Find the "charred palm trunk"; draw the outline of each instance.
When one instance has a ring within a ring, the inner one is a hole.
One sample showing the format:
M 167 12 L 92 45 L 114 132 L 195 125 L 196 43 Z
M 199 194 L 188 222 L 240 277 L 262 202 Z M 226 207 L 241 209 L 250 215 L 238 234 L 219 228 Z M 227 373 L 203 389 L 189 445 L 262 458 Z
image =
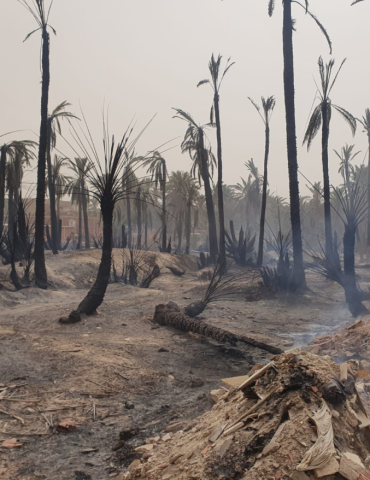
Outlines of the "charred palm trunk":
M 16 224 L 16 209 L 14 197 L 14 188 L 11 186 L 9 186 L 8 193 L 8 236 L 11 242 L 13 242 L 16 234 L 14 232 L 14 227 Z M 13 248 L 15 249 L 15 247 L 13 244 Z
M 148 224 L 149 223 L 145 222 L 144 233 L 144 243 L 145 249 L 148 249 Z
M 79 209 L 78 230 L 78 237 L 77 250 L 80 250 L 82 247 L 82 198 L 81 193 L 80 193 L 78 201 L 79 205 Z
M 26 252 L 27 253 L 29 238 L 28 240 L 26 221 L 26 217 L 24 208 L 24 204 L 21 195 L 20 195 L 18 199 L 17 217 L 18 225 L 18 232 L 21 245 L 22 257 L 27 258 Z
M 290 201 L 290 210 L 292 229 L 293 257 L 294 257 L 294 276 L 297 287 L 306 288 L 306 283 L 303 258 L 303 250 L 301 228 L 300 206 L 298 172 L 297 148 L 296 137 L 295 102 L 294 67 L 293 42 L 293 27 L 291 7 L 292 5 L 292 0 L 284 0 L 283 40 L 284 64 L 284 86 L 285 100 L 288 162 Z
M 263 185 L 262 196 L 261 215 L 260 220 L 260 226 L 259 245 L 257 261 L 257 267 L 261 268 L 263 263 L 264 241 L 265 222 L 266 210 L 267 197 L 268 175 L 268 163 L 270 143 L 270 129 L 268 123 L 266 123 L 265 136 L 265 146 L 264 169 Z
M 128 243 L 128 248 L 132 248 L 132 227 L 131 208 L 131 202 L 129 197 L 128 196 L 126 201 L 127 203 L 127 217 L 128 231 L 127 235 Z
M 219 249 L 219 259 L 220 265 L 226 266 L 226 251 L 225 228 L 224 210 L 223 189 L 223 174 L 222 151 L 221 128 L 220 116 L 219 101 L 219 95 L 216 91 L 214 97 L 215 118 L 216 122 L 217 142 L 218 175 L 218 182 L 217 186 L 218 196 L 219 225 L 220 230 Z
M 324 211 L 325 233 L 325 251 L 327 258 L 332 258 L 333 256 L 332 229 L 331 220 L 330 188 L 329 171 L 328 143 L 329 139 L 329 129 L 328 106 L 326 102 L 324 102 L 322 108 L 322 155 L 323 177 L 324 199 Z
M 178 221 L 177 228 L 178 241 L 177 250 L 180 254 L 181 252 L 182 246 L 183 228 L 183 217 L 181 213 Z
M 367 310 L 361 302 L 361 294 L 357 287 L 355 268 L 355 245 L 356 227 L 349 224 L 345 225 L 345 230 L 343 239 L 344 253 L 344 285 L 346 300 L 349 309 L 352 315 L 356 317 L 367 312 Z
M 45 213 L 45 182 L 47 143 L 48 106 L 50 78 L 50 38 L 45 26 L 42 32 L 42 85 L 41 108 L 41 119 L 38 162 L 37 179 L 36 214 L 35 223 L 35 246 L 34 251 L 35 267 L 35 281 L 37 286 L 44 289 L 47 289 L 47 274 L 46 270 L 44 249 L 45 235 L 44 229 Z
M 87 193 L 85 188 L 85 184 L 84 180 L 81 181 L 82 199 L 82 204 L 84 221 L 85 239 L 85 249 L 89 250 L 90 248 L 90 243 L 89 228 L 88 219 L 87 198 Z
M 103 200 L 101 208 L 103 220 L 103 238 L 102 255 L 97 277 L 95 282 L 88 294 L 80 304 L 76 312 L 92 315 L 102 303 L 104 299 L 110 276 L 112 260 L 112 245 L 113 223 L 113 218 L 114 202 L 109 197 L 107 200 Z
M 141 188 L 139 187 L 137 191 L 136 197 L 137 213 L 137 227 L 138 231 L 137 238 L 137 249 L 139 250 L 141 249 L 142 241 L 142 214 L 141 193 Z
M 188 254 L 190 253 L 190 247 L 191 227 L 191 204 L 189 204 L 187 205 L 186 214 L 186 218 L 185 222 L 186 228 L 186 249 L 185 253 Z
M 58 254 L 58 226 L 56 208 L 55 180 L 53 177 L 51 159 L 51 125 L 50 120 L 48 120 L 47 147 L 47 157 L 48 185 L 50 208 L 50 213 L 51 235 L 51 244 L 50 246 L 54 255 Z
M 5 184 L 6 164 L 6 160 L 7 150 L 6 145 L 1 146 L 0 157 L 0 235 L 3 230 L 4 222 L 5 197 Z
M 162 174 L 163 178 L 162 189 L 162 210 L 163 208 L 162 217 L 162 251 L 166 253 L 167 245 L 167 235 L 166 214 L 166 178 L 167 174 L 166 167 L 166 163 L 163 161 L 162 165 L 163 169 Z
M 205 154 L 204 138 L 204 134 L 201 129 L 199 132 L 199 143 L 201 162 L 201 174 L 204 185 L 206 205 L 207 210 L 209 233 L 210 255 L 210 261 L 214 263 L 216 262 L 216 258 L 218 254 L 217 235 L 216 220 L 210 180 L 209 170 L 208 165 L 207 158 Z
M 199 320 L 191 318 L 181 312 L 180 308 L 175 303 L 171 302 L 166 305 L 162 304 L 156 306 L 153 321 L 157 324 L 174 328 L 183 331 L 196 333 L 215 340 L 221 343 L 228 343 L 235 345 L 239 342 L 245 343 L 264 350 L 274 354 L 278 354 L 283 353 L 281 349 L 276 347 L 243 335 L 238 335 L 211 325 Z

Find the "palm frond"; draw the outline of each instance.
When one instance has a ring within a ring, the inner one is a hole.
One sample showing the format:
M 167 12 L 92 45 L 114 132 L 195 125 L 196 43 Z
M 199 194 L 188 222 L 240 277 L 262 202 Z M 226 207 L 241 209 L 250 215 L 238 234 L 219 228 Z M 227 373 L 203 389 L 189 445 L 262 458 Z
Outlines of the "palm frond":
M 269 0 L 268 9 L 268 13 L 270 17 L 272 16 L 275 8 L 275 0 Z
M 337 110 L 345 121 L 347 122 L 351 129 L 353 137 L 355 135 L 357 127 L 356 118 L 349 112 L 341 107 L 338 106 L 333 104 L 332 106 Z
M 205 84 L 209 84 L 211 82 L 207 79 L 205 79 L 201 81 L 197 84 L 197 87 L 199 87 Z
M 322 113 L 321 104 L 320 104 L 318 105 L 317 105 L 311 117 L 304 137 L 303 144 L 307 143 L 307 149 L 309 150 L 311 146 L 313 140 L 317 134 L 321 126 L 322 122 Z
M 319 20 L 313 13 L 308 10 L 308 1 L 306 0 L 304 5 L 298 1 L 296 0 L 292 0 L 292 3 L 295 3 L 301 6 L 306 12 L 315 22 L 325 37 L 329 46 L 330 52 L 331 55 L 332 51 L 332 43 L 327 31 L 323 25 Z

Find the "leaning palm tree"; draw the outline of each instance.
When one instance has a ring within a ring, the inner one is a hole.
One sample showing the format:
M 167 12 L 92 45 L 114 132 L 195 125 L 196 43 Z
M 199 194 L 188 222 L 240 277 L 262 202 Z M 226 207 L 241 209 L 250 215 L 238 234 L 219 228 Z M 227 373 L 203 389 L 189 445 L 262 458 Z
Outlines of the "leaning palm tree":
M 132 195 L 133 191 L 122 188 L 122 183 L 127 186 L 130 182 L 124 177 L 122 178 L 127 161 L 137 142 L 144 130 L 130 143 L 131 127 L 125 133 L 117 145 L 113 136 L 110 140 L 104 123 L 104 160 L 100 160 L 92 138 L 88 133 L 90 147 L 86 148 L 81 142 L 77 133 L 75 131 L 75 139 L 82 151 L 88 156 L 91 167 L 87 175 L 88 180 L 91 187 L 89 194 L 99 202 L 103 221 L 103 236 L 102 255 L 96 280 L 89 292 L 79 305 L 76 311 L 72 312 L 68 319 L 61 319 L 62 322 L 72 323 L 79 320 L 82 313 L 90 315 L 94 313 L 103 301 L 109 281 L 112 261 L 113 235 L 113 218 L 114 208 L 120 200 L 125 199 L 127 195 Z M 130 175 L 130 169 L 127 174 Z
M 218 193 L 218 205 L 219 217 L 220 239 L 219 243 L 220 249 L 219 264 L 224 268 L 226 268 L 226 253 L 224 208 L 223 191 L 223 178 L 222 149 L 221 126 L 219 100 L 220 102 L 220 90 L 222 82 L 229 69 L 233 66 L 235 62 L 231 63 L 229 57 L 222 75 L 220 71 L 222 56 L 218 55 L 217 61 L 213 54 L 209 63 L 209 69 L 211 76 L 211 80 L 203 80 L 198 83 L 198 87 L 205 84 L 209 84 L 213 90 L 213 104 L 211 110 L 210 123 L 214 124 L 213 116 L 215 116 L 215 120 L 217 135 L 217 151 L 218 181 L 217 185 Z
M 4 219 L 5 195 L 5 185 L 7 166 L 7 162 L 8 158 L 13 161 L 16 157 L 24 159 L 27 164 L 30 160 L 36 157 L 32 151 L 37 144 L 35 142 L 27 140 L 23 141 L 14 141 L 7 143 L 3 144 L 0 148 L 0 233 L 3 229 Z
M 185 134 L 181 147 L 183 153 L 187 152 L 190 156 L 193 162 L 191 173 L 194 177 L 198 177 L 199 184 L 203 181 L 205 193 L 207 210 L 209 234 L 210 254 L 210 260 L 215 263 L 218 252 L 216 221 L 214 205 L 212 195 L 211 180 L 215 159 L 210 149 L 206 147 L 205 140 L 205 126 L 197 124 L 189 114 L 180 109 L 174 109 L 177 114 L 173 118 L 178 118 L 188 123 L 188 127 Z
M 368 139 L 368 183 L 370 186 L 370 109 L 367 108 L 365 111 L 365 115 L 361 119 L 357 118 L 356 120 L 363 126 L 364 130 L 364 131 L 367 135 Z M 367 244 L 369 248 L 370 246 L 370 216 L 367 220 Z M 370 189 L 368 189 L 368 207 L 370 210 Z M 359 2 L 354 2 L 357 3 Z
M 50 205 L 51 235 L 52 244 L 51 247 L 53 254 L 58 254 L 59 239 L 58 230 L 58 223 L 56 207 L 56 193 L 55 180 L 53 176 L 53 167 L 51 157 L 51 152 L 56 146 L 57 134 L 61 134 L 61 125 L 60 121 L 63 119 L 76 119 L 77 117 L 71 113 L 65 110 L 65 108 L 72 105 L 64 101 L 54 109 L 52 113 L 48 117 L 47 157 L 47 169 L 48 185 Z
M 319 103 L 315 108 L 311 116 L 305 135 L 303 143 L 307 143 L 307 149 L 310 148 L 313 140 L 321 128 L 322 132 L 322 159 L 323 177 L 324 199 L 325 240 L 325 252 L 328 259 L 332 255 L 333 249 L 333 243 L 331 219 L 330 192 L 329 167 L 329 146 L 328 148 L 329 139 L 330 123 L 333 109 L 339 113 L 343 119 L 347 122 L 354 136 L 356 129 L 356 120 L 348 111 L 341 107 L 332 103 L 330 97 L 331 92 L 345 61 L 343 61 L 333 79 L 332 79 L 334 63 L 334 59 L 330 60 L 325 66 L 321 55 L 318 61 L 320 76 L 320 86 L 318 86 L 319 99 Z
M 78 248 L 81 248 L 82 244 L 82 216 L 83 214 L 85 237 L 85 249 L 90 249 L 90 241 L 88 219 L 88 213 L 89 191 L 87 187 L 87 182 L 89 173 L 92 167 L 92 165 L 88 158 L 75 158 L 74 161 L 69 160 L 69 168 L 74 174 L 67 185 L 64 193 L 71 195 L 71 201 L 78 204 L 79 212 Z
M 37 286 L 44 289 L 47 289 L 47 275 L 45 262 L 44 245 L 44 226 L 45 206 L 46 160 L 47 150 L 48 116 L 49 91 L 50 81 L 50 37 L 48 27 L 56 34 L 55 30 L 48 24 L 51 7 L 53 2 L 52 0 L 48 9 L 45 4 L 45 0 L 18 0 L 29 12 L 33 17 L 37 24 L 37 28 L 26 36 L 26 40 L 35 32 L 41 31 L 42 43 L 42 56 L 41 60 L 42 72 L 41 114 L 38 163 L 37 174 L 36 218 L 35 221 L 35 244 L 34 253 L 35 265 L 34 269 L 35 273 L 35 281 Z
M 275 103 L 275 97 L 271 96 L 266 99 L 261 96 L 262 106 L 262 114 L 260 108 L 250 97 L 249 99 L 259 114 L 265 126 L 265 144 L 264 167 L 261 213 L 260 222 L 260 226 L 259 245 L 257 261 L 257 267 L 261 267 L 263 263 L 264 235 L 266 210 L 268 178 L 268 162 L 270 146 L 270 122 Z
M 305 0 L 304 5 L 296 0 L 283 0 L 283 44 L 284 66 L 284 87 L 286 120 L 287 145 L 290 200 L 290 214 L 292 226 L 292 235 L 295 284 L 305 287 L 306 283 L 304 270 L 300 207 L 298 173 L 298 166 L 296 134 L 295 103 L 294 57 L 293 50 L 293 40 L 294 22 L 292 16 L 292 3 L 297 4 L 305 10 L 316 23 L 325 36 L 329 45 L 331 52 L 331 42 L 325 29 L 316 17 L 308 10 L 309 2 Z M 268 10 L 269 16 L 272 16 L 275 6 L 275 0 L 269 0 L 268 5 Z
M 167 246 L 167 236 L 166 213 L 166 194 L 167 172 L 166 161 L 161 154 L 156 150 L 151 157 L 144 162 L 144 166 L 148 166 L 147 173 L 151 173 L 156 190 L 159 188 L 162 193 L 162 213 L 161 217 L 162 223 L 162 252 L 166 252 Z

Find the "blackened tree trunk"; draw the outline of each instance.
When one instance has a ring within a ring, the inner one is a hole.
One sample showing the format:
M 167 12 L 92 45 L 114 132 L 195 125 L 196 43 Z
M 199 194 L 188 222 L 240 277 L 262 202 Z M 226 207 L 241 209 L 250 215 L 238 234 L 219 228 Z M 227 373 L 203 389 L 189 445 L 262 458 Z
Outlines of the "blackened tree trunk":
M 42 34 L 42 85 L 41 108 L 41 118 L 37 178 L 36 216 L 35 223 L 35 243 L 34 254 L 35 264 L 34 268 L 35 272 L 35 281 L 37 286 L 44 289 L 47 289 L 47 274 L 46 270 L 44 249 L 45 235 L 44 231 L 45 209 L 45 176 L 46 166 L 48 118 L 48 106 L 50 78 L 50 38 L 45 25 Z
M 284 0 L 283 40 L 284 66 L 284 86 L 285 100 L 288 162 L 290 201 L 290 210 L 292 229 L 293 257 L 294 257 L 294 276 L 296 284 L 300 288 L 306 288 L 306 283 L 303 258 L 303 250 L 301 229 L 300 206 L 298 172 L 297 148 L 296 137 L 295 104 L 294 66 L 293 43 L 293 27 L 291 5 L 292 7 L 292 0 Z
M 163 208 L 162 215 L 162 252 L 166 252 L 167 248 L 167 235 L 166 214 L 166 178 L 167 176 L 166 163 L 164 160 L 162 163 L 162 169 L 163 167 L 162 174 L 163 178 L 162 191 L 162 210 Z
M 226 257 L 225 234 L 224 206 L 223 193 L 223 175 L 222 152 L 221 127 L 220 117 L 219 100 L 219 95 L 216 91 L 214 97 L 215 118 L 216 122 L 217 142 L 218 175 L 218 182 L 217 186 L 218 192 L 218 200 L 219 222 L 220 233 L 219 246 L 220 247 L 219 254 L 220 254 L 219 259 L 220 265 L 226 267 Z
M 324 211 L 325 233 L 325 251 L 327 258 L 333 258 L 333 248 L 331 216 L 330 190 L 329 169 L 328 140 L 329 142 L 329 124 L 330 120 L 328 117 L 328 105 L 324 102 L 322 106 L 322 155 L 323 177 L 324 201 Z
M 6 165 L 6 161 L 7 149 L 6 145 L 1 146 L 0 155 L 0 235 L 3 230 L 4 222 L 5 195 L 5 183 Z
M 85 187 L 85 182 L 82 178 L 81 182 L 81 186 L 82 204 L 84 221 L 85 239 L 85 249 L 89 250 L 90 248 L 90 242 L 89 229 L 88 218 L 87 197 L 87 193 Z
M 82 198 L 81 193 L 78 200 L 79 206 L 78 204 L 79 209 L 78 228 L 78 237 L 77 250 L 81 249 L 82 247 Z
M 145 222 L 144 233 L 144 245 L 145 249 L 148 249 L 148 224 L 149 223 Z
M 137 238 L 137 249 L 140 250 L 142 245 L 142 214 L 141 193 L 141 189 L 139 186 L 137 192 L 136 196 L 137 216 L 137 227 L 138 231 Z
M 8 238 L 12 241 L 14 240 L 15 236 L 14 231 L 13 233 L 14 228 L 16 225 L 16 210 L 17 208 L 15 204 L 14 195 L 14 188 L 11 186 L 9 186 L 8 193 Z M 12 248 L 15 248 L 14 244 Z
M 97 277 L 95 282 L 88 294 L 80 304 L 76 312 L 88 314 L 89 315 L 93 314 L 102 303 L 104 299 L 110 276 L 112 260 L 112 245 L 113 223 L 113 217 L 114 203 L 109 199 L 102 202 L 103 232 L 103 238 L 102 255 Z
M 367 310 L 361 302 L 361 294 L 357 287 L 355 268 L 355 247 L 356 227 L 346 224 L 343 240 L 344 254 L 344 285 L 346 300 L 349 309 L 352 315 L 356 317 L 367 312 Z
M 62 223 L 62 219 L 58 217 L 58 239 L 59 245 L 58 247 L 61 251 L 62 247 L 62 229 L 63 225 Z
M 259 245 L 257 261 L 257 267 L 262 267 L 263 262 L 264 244 L 265 219 L 266 213 L 267 194 L 268 178 L 268 163 L 270 144 L 270 128 L 267 122 L 265 130 L 265 145 L 264 168 L 262 196 L 261 215 L 260 220 L 260 226 Z
M 127 215 L 128 233 L 127 232 L 128 239 L 128 248 L 132 248 L 132 227 L 131 208 L 131 202 L 129 197 L 128 196 L 126 200 L 127 206 Z
M 58 225 L 56 209 L 55 179 L 53 178 L 51 158 L 51 123 L 49 118 L 48 122 L 47 159 L 48 181 L 48 185 L 50 208 L 50 213 L 51 235 L 51 240 L 52 244 L 50 246 L 54 255 L 58 254 Z
M 28 239 L 26 221 L 26 216 L 24 208 L 24 202 L 23 202 L 21 194 L 20 193 L 18 200 L 17 213 L 18 229 L 19 237 L 21 244 L 21 248 L 24 258 L 27 258 L 26 255 L 28 247 Z
M 190 247 L 191 227 L 191 204 L 189 204 L 187 205 L 186 214 L 185 224 L 186 236 L 186 249 L 185 253 L 188 254 L 190 253 Z
M 217 235 L 216 220 L 210 180 L 209 170 L 208 166 L 207 157 L 205 153 L 204 140 L 204 134 L 202 130 L 200 130 L 199 135 L 199 143 L 201 162 L 201 174 L 204 185 L 206 205 L 207 210 L 209 233 L 210 257 L 210 261 L 214 263 L 216 262 L 216 258 L 218 254 Z
M 182 247 L 183 228 L 183 217 L 181 213 L 180 217 L 179 221 L 178 219 L 177 229 L 178 241 L 177 250 L 180 254 L 181 253 Z

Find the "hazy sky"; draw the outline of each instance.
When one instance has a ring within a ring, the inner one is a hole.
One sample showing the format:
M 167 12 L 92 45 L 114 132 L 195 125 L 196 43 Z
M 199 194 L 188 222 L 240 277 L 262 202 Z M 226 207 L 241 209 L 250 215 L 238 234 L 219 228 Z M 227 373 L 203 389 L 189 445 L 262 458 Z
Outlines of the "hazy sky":
M 264 127 L 247 96 L 259 101 L 261 96 L 275 95 L 277 103 L 271 124 L 270 189 L 286 197 L 288 193 L 283 85 L 282 30 L 282 4 L 277 0 L 275 14 L 269 19 L 266 0 L 54 0 L 50 21 L 58 36 L 51 35 L 51 73 L 50 110 L 66 99 L 73 104 L 72 110 L 79 116 L 80 103 L 99 147 L 102 139 L 101 115 L 103 103 L 110 104 L 109 117 L 111 132 L 120 136 L 134 115 L 141 127 L 156 113 L 156 118 L 138 144 L 137 153 L 143 154 L 178 136 L 183 136 L 187 124 L 173 118 L 172 106 L 191 113 L 195 120 L 201 123 L 208 123 L 212 96 L 210 87 L 196 88 L 198 81 L 208 77 L 208 62 L 212 53 L 221 53 L 225 60 L 230 56 L 235 63 L 225 79 L 221 93 L 221 111 L 224 157 L 224 181 L 234 185 L 241 176 L 247 178 L 248 173 L 244 163 L 253 157 L 262 174 L 264 142 Z M 33 18 L 16 0 L 2 0 L 0 9 L 2 21 L 0 32 L 1 58 L 2 107 L 0 118 L 0 133 L 21 129 L 31 129 L 16 137 L 37 139 L 31 131 L 38 132 L 40 109 L 40 33 L 35 34 L 23 44 L 24 37 L 36 27 Z M 326 27 L 333 42 L 333 55 L 338 67 L 343 58 L 348 59 L 332 93 L 332 101 L 359 116 L 370 106 L 368 24 L 370 5 L 368 0 L 350 8 L 351 0 L 310 0 L 310 7 Z M 329 60 L 329 50 L 324 37 L 314 23 L 298 5 L 293 5 L 297 31 L 294 35 L 295 59 L 297 128 L 300 170 L 313 182 L 321 179 L 320 136 L 316 139 L 310 152 L 301 146 L 304 132 L 316 91 L 313 77 L 318 78 L 317 60 L 320 55 Z M 367 138 L 360 127 L 353 140 L 348 126 L 334 112 L 331 125 L 330 152 L 331 181 L 339 182 L 338 159 L 332 151 L 339 150 L 346 142 L 355 144 L 362 153 L 355 160 L 361 164 L 367 149 Z M 170 170 L 189 169 L 189 158 L 181 153 L 179 139 L 172 143 L 177 147 L 165 154 Z M 61 138 L 57 145 L 65 154 L 71 152 Z M 25 182 L 32 182 L 36 176 L 32 172 L 25 177 Z M 215 132 L 211 129 L 209 136 L 215 147 Z M 301 178 L 301 192 L 306 194 L 305 180 Z M 68 137 L 68 129 L 65 123 L 64 134 Z

